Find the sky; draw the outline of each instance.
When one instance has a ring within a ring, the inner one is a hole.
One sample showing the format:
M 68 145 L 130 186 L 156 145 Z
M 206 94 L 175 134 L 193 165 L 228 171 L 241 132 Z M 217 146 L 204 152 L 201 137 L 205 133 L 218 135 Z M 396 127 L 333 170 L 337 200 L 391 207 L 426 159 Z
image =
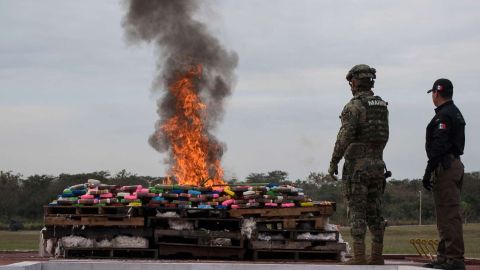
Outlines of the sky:
M 466 171 L 480 171 L 480 130 L 479 90 L 480 75 L 480 2 L 475 0 L 440 1 L 436 0 L 377 1 L 369 0 L 324 1 L 306 0 L 206 0 L 196 16 L 228 49 L 237 53 L 239 57 L 233 94 L 227 98 L 224 119 L 213 133 L 228 146 L 223 159 L 226 178 L 244 179 L 248 174 L 282 170 L 288 172 L 290 179 L 305 179 L 310 172 L 327 172 L 340 122 L 338 115 L 352 96 L 344 76 L 353 65 L 364 63 L 376 68 L 377 76 L 374 91 L 389 103 L 390 138 L 384 153 L 384 160 L 396 179 L 422 178 L 426 162 L 424 143 L 426 126 L 434 114 L 431 97 L 426 92 L 437 78 L 448 77 L 454 84 L 454 100 L 466 119 L 466 150 L 462 158 Z M 167 169 L 163 163 L 165 156 L 149 146 L 147 140 L 154 130 L 158 93 L 151 90 L 158 53 L 151 45 L 128 45 L 121 23 L 125 12 L 124 2 L 116 0 L 95 1 L 51 0 L 1 0 L 0 5 L 0 170 L 11 171 L 25 175 L 40 174 L 78 173 L 105 170 L 115 173 L 123 169 L 140 175 L 163 176 Z

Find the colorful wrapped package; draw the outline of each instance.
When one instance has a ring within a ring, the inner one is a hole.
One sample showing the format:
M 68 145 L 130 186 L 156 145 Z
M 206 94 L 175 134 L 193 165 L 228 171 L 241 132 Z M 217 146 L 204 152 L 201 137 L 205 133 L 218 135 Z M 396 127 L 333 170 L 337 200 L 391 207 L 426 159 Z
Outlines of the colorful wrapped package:
M 196 187 L 192 186 L 172 185 L 159 184 L 146 188 L 141 185 L 136 185 L 122 186 L 103 184 L 100 181 L 91 179 L 88 183 L 75 185 L 63 190 L 62 193 L 51 205 L 95 205 L 101 206 L 105 205 L 125 205 L 131 207 L 138 207 L 142 206 L 155 207 L 178 208 L 223 209 L 260 208 L 271 208 L 310 207 L 315 205 L 309 197 L 304 194 L 302 189 L 288 185 L 271 184 L 251 186 L 246 185 L 234 186 Z

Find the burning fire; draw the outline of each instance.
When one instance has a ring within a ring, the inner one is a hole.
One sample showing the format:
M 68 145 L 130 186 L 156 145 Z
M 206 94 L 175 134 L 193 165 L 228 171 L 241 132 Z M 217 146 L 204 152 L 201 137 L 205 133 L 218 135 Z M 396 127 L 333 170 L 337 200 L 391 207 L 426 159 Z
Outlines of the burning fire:
M 202 66 L 198 65 L 193 67 L 188 71 L 181 75 L 179 79 L 169 86 L 169 90 L 175 99 L 175 113 L 171 118 L 167 119 L 161 128 L 163 132 L 168 138 L 171 145 L 171 149 L 175 162 L 170 171 L 175 177 L 180 185 L 209 186 L 219 184 L 224 184 L 223 177 L 223 171 L 219 159 L 211 160 L 209 153 L 209 149 L 216 149 L 221 147 L 218 145 L 209 145 L 216 142 L 210 141 L 208 135 L 203 119 L 206 115 L 206 105 L 202 103 L 195 89 L 198 81 L 202 75 Z

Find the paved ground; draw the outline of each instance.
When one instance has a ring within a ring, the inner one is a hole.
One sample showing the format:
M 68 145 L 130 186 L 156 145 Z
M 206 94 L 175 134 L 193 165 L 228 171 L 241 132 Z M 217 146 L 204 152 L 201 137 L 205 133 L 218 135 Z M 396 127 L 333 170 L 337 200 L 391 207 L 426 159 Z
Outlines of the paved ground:
M 43 258 L 38 255 L 38 252 L 0 252 L 0 265 L 6 265 L 19 262 L 28 261 L 49 261 L 49 260 L 62 262 L 63 261 L 73 261 L 77 262 L 82 261 L 93 261 L 91 260 L 73 260 L 59 259 Z M 181 260 L 177 261 L 165 260 L 133 260 L 138 263 L 146 262 L 144 263 L 161 262 L 163 263 L 168 262 L 195 263 L 224 263 L 231 264 L 254 263 L 262 264 L 269 263 L 279 263 L 279 261 L 261 261 L 257 262 L 247 261 L 235 261 L 191 260 Z M 404 258 L 396 258 L 399 256 L 393 256 L 386 261 L 386 265 L 391 265 L 414 266 L 421 267 L 423 264 L 423 262 L 408 257 Z M 290 264 L 301 264 L 310 265 L 314 264 L 325 265 L 336 265 L 339 263 L 331 262 L 287 262 Z M 473 261 L 474 265 L 467 265 L 467 270 L 480 270 L 480 261 Z M 104 262 L 108 262 L 108 260 L 99 260 Z M 117 260 L 122 262 L 126 262 L 126 260 Z

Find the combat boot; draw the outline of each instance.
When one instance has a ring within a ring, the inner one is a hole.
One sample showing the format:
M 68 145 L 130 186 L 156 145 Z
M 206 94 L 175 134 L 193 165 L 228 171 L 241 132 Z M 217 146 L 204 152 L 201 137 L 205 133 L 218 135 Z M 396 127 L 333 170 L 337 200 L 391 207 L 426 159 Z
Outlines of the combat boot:
M 353 255 L 352 259 L 343 264 L 348 265 L 366 265 L 367 263 L 365 253 L 365 243 L 363 242 L 354 242 L 353 245 Z
M 383 244 L 372 242 L 371 250 L 371 254 L 369 258 L 367 263 L 370 265 L 384 265 L 383 250 Z

